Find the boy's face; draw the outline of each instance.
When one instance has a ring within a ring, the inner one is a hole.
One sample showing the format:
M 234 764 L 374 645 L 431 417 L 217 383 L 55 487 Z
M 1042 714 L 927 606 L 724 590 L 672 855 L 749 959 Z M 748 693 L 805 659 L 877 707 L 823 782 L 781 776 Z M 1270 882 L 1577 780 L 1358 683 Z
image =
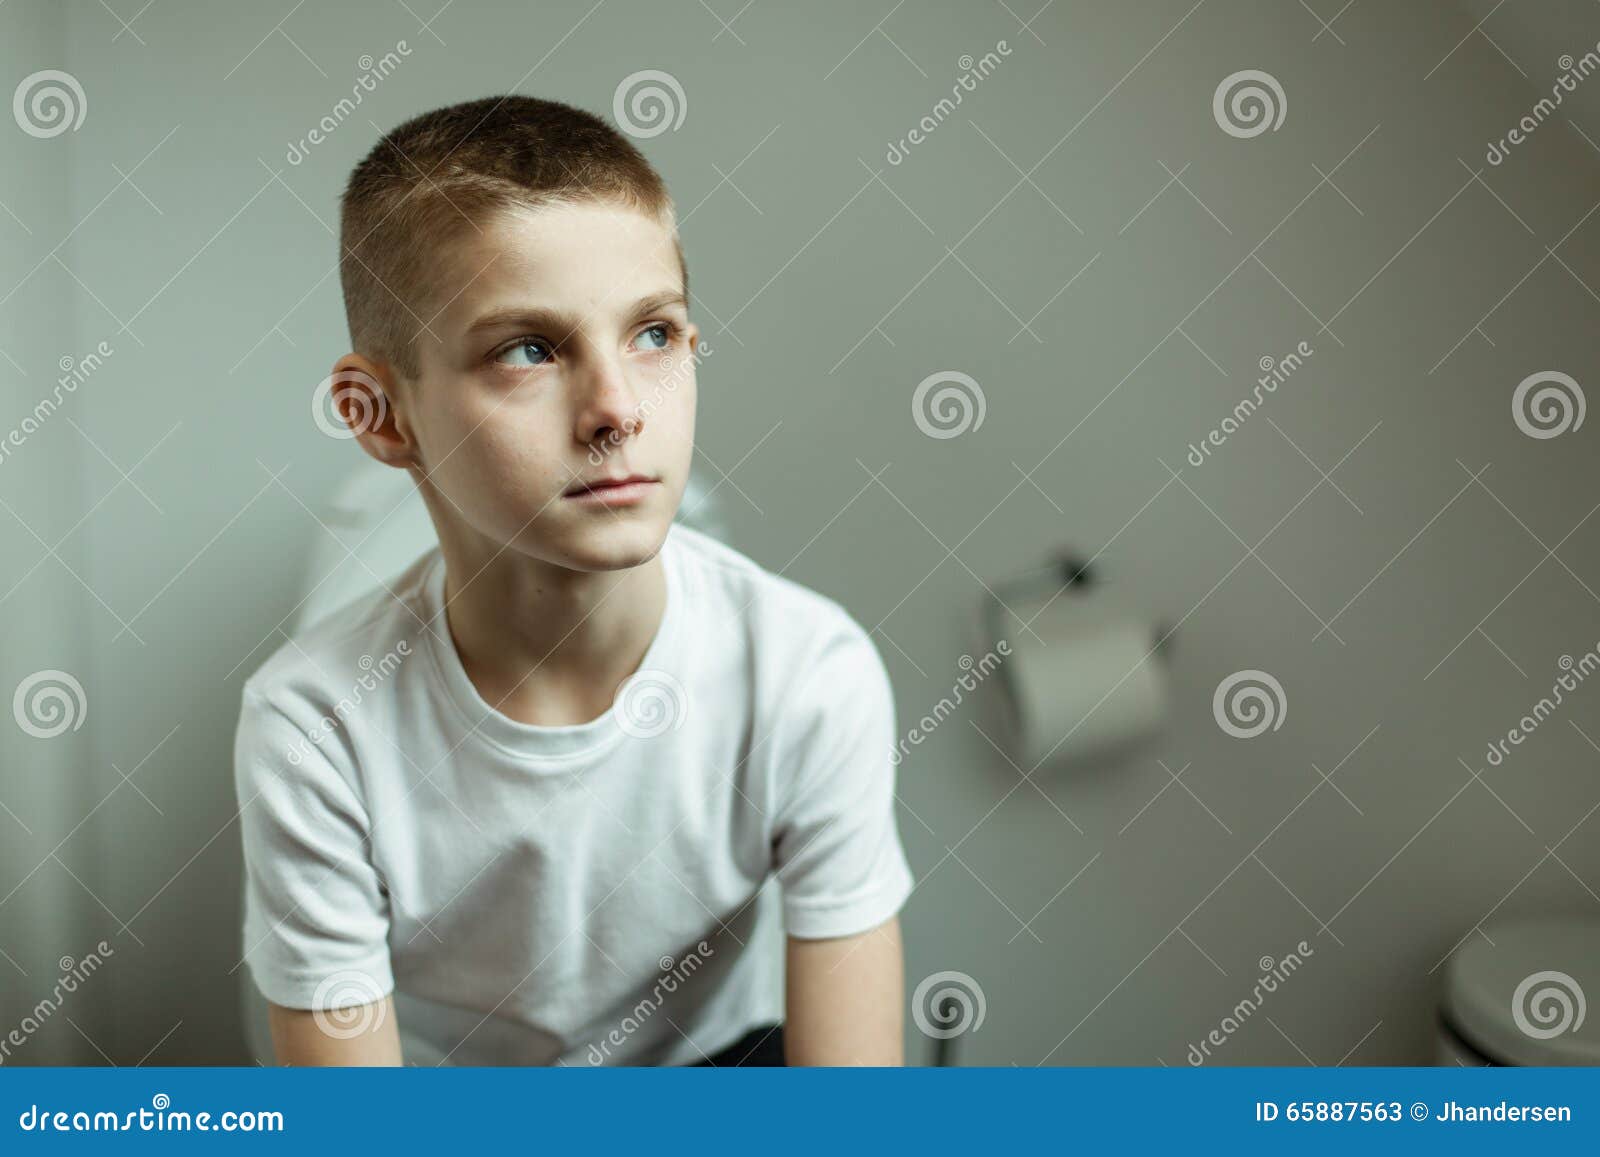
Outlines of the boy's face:
M 592 571 L 637 566 L 658 551 L 683 494 L 692 454 L 696 391 L 693 357 L 700 335 L 689 319 L 677 253 L 669 229 L 638 211 L 596 203 L 501 211 L 445 251 L 439 300 L 449 299 L 417 340 L 420 374 L 405 391 L 411 428 L 427 477 L 416 472 L 437 518 L 443 517 L 504 546 L 570 569 Z M 584 483 L 641 475 L 649 482 L 612 491 L 584 489 Z

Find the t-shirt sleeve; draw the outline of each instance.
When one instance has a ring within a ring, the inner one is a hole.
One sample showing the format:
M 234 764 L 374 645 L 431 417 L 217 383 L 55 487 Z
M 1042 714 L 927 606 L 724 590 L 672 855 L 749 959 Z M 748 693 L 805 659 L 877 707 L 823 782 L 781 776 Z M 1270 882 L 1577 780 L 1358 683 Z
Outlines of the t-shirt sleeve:
M 779 807 L 773 837 L 775 871 L 782 890 L 785 929 L 790 936 L 807 939 L 842 937 L 867 931 L 896 915 L 914 886 L 899 838 L 895 814 L 895 709 L 888 674 L 871 639 L 852 619 L 800 676 L 798 686 L 775 727 L 774 770 Z
M 368 855 L 368 816 L 358 797 L 331 757 L 284 711 L 247 687 L 236 734 L 234 764 L 245 867 L 243 954 L 255 983 L 267 999 L 286 1008 L 330 1010 L 380 999 L 394 987 L 386 938 L 389 925 L 387 895 Z

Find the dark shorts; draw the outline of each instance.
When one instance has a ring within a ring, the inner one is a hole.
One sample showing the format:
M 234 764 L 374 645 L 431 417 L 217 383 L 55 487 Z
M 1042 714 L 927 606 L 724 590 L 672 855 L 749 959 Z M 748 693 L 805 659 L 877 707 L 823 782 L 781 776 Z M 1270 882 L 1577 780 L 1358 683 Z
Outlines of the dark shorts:
M 771 1024 L 755 1028 L 733 1043 L 702 1061 L 695 1062 L 695 1066 L 734 1067 L 760 1067 L 785 1066 L 782 1024 Z

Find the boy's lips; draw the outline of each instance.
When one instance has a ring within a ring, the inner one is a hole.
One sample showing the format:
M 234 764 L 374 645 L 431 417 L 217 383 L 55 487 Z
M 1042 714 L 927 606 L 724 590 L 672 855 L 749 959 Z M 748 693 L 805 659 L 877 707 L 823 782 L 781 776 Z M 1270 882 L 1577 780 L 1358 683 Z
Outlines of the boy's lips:
M 583 505 L 617 507 L 634 505 L 648 497 L 660 480 L 644 475 L 632 474 L 609 478 L 595 479 L 574 485 L 562 496 L 567 500 Z
M 627 474 L 598 478 L 576 483 L 564 492 L 564 497 L 573 497 L 641 484 L 654 483 L 657 479 L 641 474 Z

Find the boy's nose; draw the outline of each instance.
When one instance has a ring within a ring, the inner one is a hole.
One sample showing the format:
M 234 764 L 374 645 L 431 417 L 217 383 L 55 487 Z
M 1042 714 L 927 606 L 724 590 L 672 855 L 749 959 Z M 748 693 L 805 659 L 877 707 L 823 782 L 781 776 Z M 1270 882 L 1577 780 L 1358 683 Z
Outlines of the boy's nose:
M 612 358 L 591 367 L 585 374 L 582 397 L 577 414 L 575 436 L 583 445 L 591 445 L 603 438 L 609 437 L 615 440 L 637 433 L 643 424 L 633 392 L 620 362 Z

